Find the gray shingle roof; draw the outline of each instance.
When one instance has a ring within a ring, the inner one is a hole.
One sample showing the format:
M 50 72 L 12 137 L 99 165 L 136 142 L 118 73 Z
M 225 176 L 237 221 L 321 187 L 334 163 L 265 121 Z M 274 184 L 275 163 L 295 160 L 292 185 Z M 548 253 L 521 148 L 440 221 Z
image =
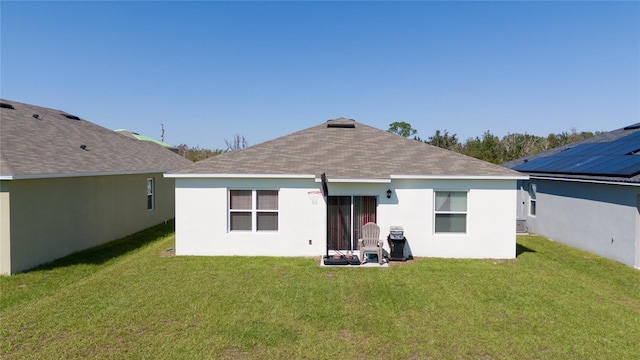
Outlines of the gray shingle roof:
M 0 107 L 0 176 L 7 178 L 73 176 L 100 174 L 142 173 L 163 172 L 188 165 L 190 161 L 156 144 L 132 139 L 85 120 L 68 118 L 67 113 L 63 111 L 35 106 L 7 100 L 0 100 L 4 104 L 12 105 L 14 109 Z M 82 150 L 81 145 L 87 146 Z
M 584 144 L 605 144 L 622 138 L 640 131 L 640 123 L 608 132 L 602 133 L 587 139 L 574 143 L 561 146 L 538 153 L 507 162 L 501 165 L 512 169 L 526 162 L 536 159 L 546 157 L 553 157 L 568 149 Z M 559 173 L 530 172 L 526 172 L 536 176 L 582 180 L 611 182 L 622 183 L 640 183 L 640 174 L 629 176 L 614 176 L 598 175 Z M 640 142 L 637 147 L 640 149 Z M 640 156 L 637 153 L 635 156 Z
M 506 168 L 400 136 L 348 119 L 340 118 L 244 149 L 222 154 L 193 164 L 187 167 L 170 172 L 173 176 L 198 174 L 202 175 L 221 176 L 235 174 L 313 175 L 317 177 L 324 172 L 329 179 L 388 179 L 393 175 L 422 176 L 454 176 L 505 177 L 522 176 L 521 174 Z

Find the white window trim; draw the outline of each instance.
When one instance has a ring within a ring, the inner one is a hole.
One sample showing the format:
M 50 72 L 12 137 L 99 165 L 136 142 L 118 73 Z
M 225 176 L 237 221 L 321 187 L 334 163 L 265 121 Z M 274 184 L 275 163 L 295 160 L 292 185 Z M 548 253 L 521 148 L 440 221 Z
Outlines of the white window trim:
M 456 236 L 467 235 L 469 232 L 469 196 L 470 190 L 448 189 L 433 189 L 433 202 L 432 206 L 433 212 L 433 227 L 432 231 L 434 235 L 443 236 Z M 462 192 L 466 193 L 466 211 L 440 211 L 436 210 L 436 192 Z M 465 232 L 436 232 L 436 214 L 465 214 Z
M 529 183 L 528 196 L 529 200 L 528 209 L 528 215 L 532 217 L 536 217 L 537 213 L 537 185 L 534 183 Z M 531 204 L 535 203 L 535 210 L 536 211 L 532 212 L 532 208 L 534 208 Z M 532 191 L 535 195 L 535 198 L 531 196 Z
M 151 211 L 155 210 L 155 179 L 153 178 L 147 178 L 146 180 L 147 194 L 146 201 L 147 199 L 147 211 Z M 149 207 L 149 197 L 151 197 L 151 207 Z M 151 189 L 149 192 L 149 183 L 151 183 Z
M 255 233 L 260 234 L 267 233 L 271 234 L 278 233 L 281 227 L 280 218 L 280 189 L 266 188 L 254 189 L 256 188 L 227 188 L 227 233 Z M 257 191 L 277 191 L 278 195 L 278 209 L 276 210 L 257 209 Z M 231 191 L 235 191 L 237 190 L 250 190 L 252 195 L 251 204 L 252 202 L 251 209 L 239 209 L 235 210 L 231 209 Z M 251 212 L 251 230 L 231 230 L 231 212 Z M 268 212 L 278 214 L 278 221 L 277 226 L 278 230 L 257 230 L 257 213 L 266 213 Z

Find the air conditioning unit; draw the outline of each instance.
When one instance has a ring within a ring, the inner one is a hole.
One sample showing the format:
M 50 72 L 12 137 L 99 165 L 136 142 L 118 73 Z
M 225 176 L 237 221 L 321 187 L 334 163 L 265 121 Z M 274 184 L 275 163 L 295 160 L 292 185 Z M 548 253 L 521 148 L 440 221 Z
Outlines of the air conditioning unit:
M 527 225 L 526 224 L 526 220 L 516 220 L 516 233 L 527 233 L 528 231 Z

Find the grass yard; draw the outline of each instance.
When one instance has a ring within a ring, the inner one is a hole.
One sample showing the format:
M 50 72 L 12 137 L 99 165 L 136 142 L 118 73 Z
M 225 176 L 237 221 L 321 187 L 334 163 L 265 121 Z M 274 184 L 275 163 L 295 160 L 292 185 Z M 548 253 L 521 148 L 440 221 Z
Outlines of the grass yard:
M 510 261 L 476 260 L 419 259 L 387 268 L 320 268 L 318 258 L 169 257 L 166 250 L 175 246 L 172 222 L 93 250 L 80 253 L 46 267 L 10 277 L 0 277 L 0 359 L 132 358 L 137 359 L 270 359 L 281 358 L 334 359 L 338 358 L 359 359 L 377 358 L 398 359 L 636 359 L 640 357 L 640 271 L 534 236 L 518 236 L 519 257 Z

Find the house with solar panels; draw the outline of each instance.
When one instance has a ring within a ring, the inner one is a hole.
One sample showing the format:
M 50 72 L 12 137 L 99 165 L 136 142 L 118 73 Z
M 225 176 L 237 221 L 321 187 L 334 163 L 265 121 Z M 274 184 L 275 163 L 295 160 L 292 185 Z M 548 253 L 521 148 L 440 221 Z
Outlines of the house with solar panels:
M 640 269 L 640 123 L 612 131 L 600 134 L 588 139 L 509 162 L 505 166 L 529 175 L 529 180 L 519 181 L 518 210 L 519 226 L 531 232 L 620 262 Z
M 174 218 L 174 179 L 163 178 L 163 173 L 171 169 L 183 167 L 192 162 L 154 143 L 125 136 L 63 111 L 0 99 L 0 274 L 14 274 L 91 247 L 129 235 L 167 220 Z
M 364 223 L 373 222 L 380 226 L 380 237 L 387 252 L 392 253 L 387 238 L 392 228 L 402 228 L 412 256 L 455 258 L 493 258 L 510 259 L 516 257 L 516 181 L 527 177 L 509 169 L 418 141 L 405 138 L 349 119 L 338 118 L 256 145 L 216 156 L 167 173 L 165 177 L 176 179 L 176 255 L 221 256 L 320 256 L 328 253 L 357 251 Z

